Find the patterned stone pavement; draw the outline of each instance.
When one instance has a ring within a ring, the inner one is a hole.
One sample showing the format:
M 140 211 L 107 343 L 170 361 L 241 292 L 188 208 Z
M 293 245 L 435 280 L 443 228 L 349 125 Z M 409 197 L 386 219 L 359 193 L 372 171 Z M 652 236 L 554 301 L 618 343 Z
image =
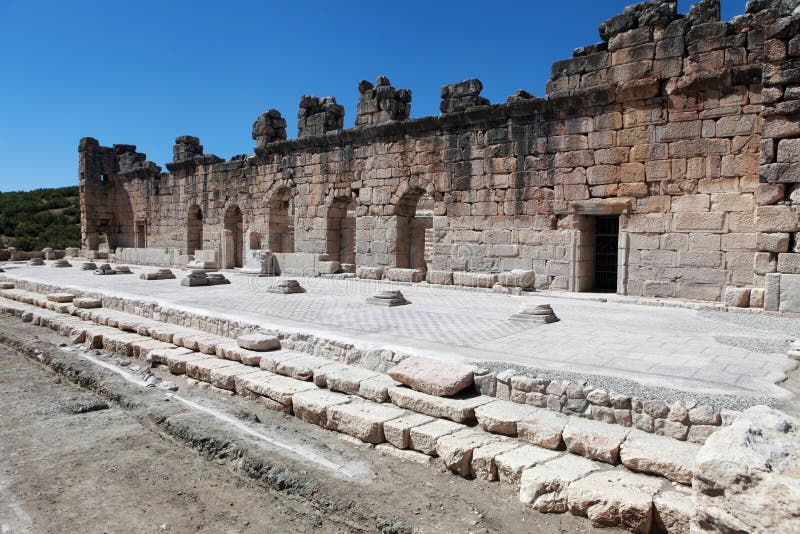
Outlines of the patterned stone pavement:
M 6 266 L 8 274 L 71 287 L 160 302 L 259 323 L 288 331 L 306 331 L 363 346 L 388 348 L 445 360 L 483 360 L 502 361 L 540 368 L 629 379 L 644 384 L 707 393 L 784 396 L 785 391 L 775 385 L 795 363 L 783 354 L 785 342 L 800 337 L 800 321 L 768 316 L 645 306 L 636 304 L 538 296 L 514 296 L 450 288 L 415 286 L 358 280 L 300 279 L 307 293 L 290 295 L 269 293 L 267 289 L 279 279 L 243 277 L 229 272 L 230 285 L 190 288 L 179 285 L 183 274 L 176 270 L 177 280 L 143 281 L 135 275 L 97 276 L 77 268 L 62 268 Z M 534 325 L 508 319 L 525 303 L 550 303 L 561 321 L 552 324 Z M 384 289 L 401 289 L 412 305 L 388 308 L 364 304 L 367 297 Z M 147 268 L 133 267 L 135 274 Z

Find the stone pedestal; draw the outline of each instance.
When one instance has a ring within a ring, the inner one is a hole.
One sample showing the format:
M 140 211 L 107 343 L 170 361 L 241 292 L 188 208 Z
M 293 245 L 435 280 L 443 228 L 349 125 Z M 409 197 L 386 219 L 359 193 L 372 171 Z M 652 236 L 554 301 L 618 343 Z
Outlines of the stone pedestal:
M 261 277 L 270 276 L 275 276 L 279 275 L 279 270 L 273 253 L 269 250 L 250 250 L 247 255 L 244 267 L 238 271 L 239 274 L 247 276 L 257 276 Z
M 195 260 L 186 264 L 186 270 L 196 271 L 200 270 L 208 272 L 212 272 L 218 269 L 217 263 L 212 261 Z
M 400 306 L 411 303 L 405 299 L 401 291 L 381 291 L 372 297 L 368 298 L 366 302 L 370 304 L 388 307 Z
M 84 262 L 80 265 L 81 270 L 92 270 L 92 271 L 97 269 L 97 265 L 93 262 Z
M 102 264 L 94 271 L 96 275 L 111 275 L 116 274 L 115 270 L 110 266 L 112 265 L 105 263 L 107 264 Z
M 113 268 L 114 273 L 117 274 L 132 274 L 131 270 L 130 269 L 127 265 L 118 265 Z
M 223 273 L 214 272 L 212 273 L 207 273 L 207 281 L 209 286 L 218 285 L 230 284 L 230 280 L 225 277 Z
M 301 293 L 305 292 L 305 289 L 301 287 L 297 280 L 284 280 L 269 289 L 269 292 L 273 293 L 286 294 Z
M 141 279 L 146 280 L 158 280 L 175 279 L 176 277 L 171 269 L 165 268 L 161 268 L 154 272 L 142 273 L 140 276 Z
M 71 263 L 64 259 L 58 259 L 60 260 L 55 260 L 52 264 L 51 262 L 51 267 L 60 268 L 71 267 Z
M 519 312 L 511 316 L 511 319 L 543 324 L 555 322 L 559 320 L 549 304 L 534 305 L 526 304 L 521 307 Z
M 187 287 L 205 286 L 209 285 L 208 280 L 207 273 L 203 270 L 193 270 L 189 272 L 186 278 L 181 280 L 181 285 Z
M 28 263 L 27 265 L 30 266 L 41 266 L 45 265 L 44 260 L 41 258 L 31 258 Z

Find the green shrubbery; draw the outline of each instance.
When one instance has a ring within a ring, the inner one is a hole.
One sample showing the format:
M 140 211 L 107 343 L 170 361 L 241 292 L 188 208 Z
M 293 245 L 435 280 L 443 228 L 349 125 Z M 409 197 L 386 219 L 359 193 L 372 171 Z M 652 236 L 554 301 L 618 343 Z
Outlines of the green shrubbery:
M 11 246 L 23 251 L 39 250 L 48 247 L 59 249 L 80 246 L 80 221 L 79 190 L 77 186 L 52 189 L 40 189 L 27 192 L 16 192 L 0 193 L 0 236 L 7 247 Z

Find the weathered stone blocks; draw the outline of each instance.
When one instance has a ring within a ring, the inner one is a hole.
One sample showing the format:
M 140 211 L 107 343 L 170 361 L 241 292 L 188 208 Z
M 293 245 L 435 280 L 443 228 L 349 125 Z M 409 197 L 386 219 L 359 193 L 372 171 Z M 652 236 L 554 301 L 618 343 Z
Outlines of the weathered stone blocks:
M 418 391 L 436 396 L 445 396 L 454 395 L 473 385 L 473 375 L 475 367 L 468 365 L 442 362 L 416 357 L 408 357 L 387 372 L 394 379 Z

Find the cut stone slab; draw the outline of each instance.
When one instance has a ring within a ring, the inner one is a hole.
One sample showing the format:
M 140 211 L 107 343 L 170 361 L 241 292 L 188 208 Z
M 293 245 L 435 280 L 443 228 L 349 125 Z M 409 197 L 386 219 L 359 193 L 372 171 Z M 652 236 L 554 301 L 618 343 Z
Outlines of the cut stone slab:
M 494 481 L 498 480 L 497 466 L 495 460 L 496 456 L 516 449 L 521 446 L 518 442 L 501 437 L 501 440 L 490 444 L 479 447 L 473 450 L 471 465 L 471 472 L 474 477 L 489 481 Z
M 410 447 L 417 451 L 430 456 L 436 456 L 436 442 L 439 438 L 465 428 L 465 426 L 451 421 L 438 419 L 429 423 L 411 428 L 410 434 Z
M 301 286 L 297 280 L 282 280 L 275 285 L 269 288 L 268 292 L 272 293 L 283 294 L 291 294 L 304 293 L 305 289 Z
M 236 377 L 247 374 L 258 372 L 258 369 L 235 362 L 226 360 L 221 361 L 228 361 L 231 365 L 212 369 L 210 373 L 210 383 L 215 387 L 226 390 L 235 391 L 235 381 Z
M 249 388 L 258 381 L 267 379 L 275 375 L 270 372 L 256 369 L 255 373 L 244 375 L 239 375 L 234 378 L 236 394 L 244 398 L 255 398 L 259 396 Z
M 571 483 L 582 478 L 595 471 L 600 470 L 603 464 L 571 454 L 566 454 L 545 463 L 524 470 L 520 479 L 520 489 L 519 498 L 521 503 L 532 506 L 536 510 L 543 513 L 564 513 L 568 511 L 567 489 Z
M 315 356 L 304 354 L 300 354 L 295 358 L 286 359 L 276 362 L 275 368 L 275 372 L 287 376 L 300 380 L 308 381 L 312 379 L 316 370 L 333 362 L 327 359 Z
M 691 520 L 695 509 L 693 493 L 688 489 L 677 488 L 672 491 L 665 491 L 658 494 L 653 497 L 654 512 L 654 519 L 657 526 L 664 532 L 680 534 L 689 534 Z
M 568 505 L 572 514 L 589 518 L 594 527 L 620 527 L 635 532 L 644 534 L 649 532 L 653 521 L 653 497 L 663 485 L 663 480 L 617 469 L 592 473 L 585 477 L 570 484 L 567 490 Z
M 558 457 L 560 453 L 532 445 L 522 445 L 522 446 L 496 456 L 494 461 L 497 467 L 498 477 L 501 483 L 513 485 L 519 484 L 520 478 L 524 470 L 554 459 Z
M 236 365 L 236 362 L 213 357 L 206 359 L 202 359 L 187 361 L 186 364 L 186 375 L 197 380 L 210 383 L 212 370 Z
M 482 405 L 476 408 L 475 413 L 478 422 L 483 429 L 489 432 L 511 436 L 517 436 L 517 423 L 522 420 L 536 415 L 541 409 L 527 405 L 503 400 L 495 400 L 495 401 Z
M 62 303 L 67 303 L 71 302 L 75 299 L 75 295 L 70 293 L 51 293 L 47 295 L 47 300 L 51 302 Z
M 216 355 L 218 345 L 222 344 L 228 341 L 224 338 L 213 336 L 209 337 L 204 337 L 197 339 L 197 348 L 200 352 L 211 355 Z
M 621 446 L 620 455 L 622 463 L 631 470 L 651 474 L 662 476 L 671 481 L 686 485 L 691 485 L 695 458 L 702 446 L 693 443 L 678 441 L 672 438 L 650 434 L 633 428 Z
M 567 448 L 571 453 L 612 464 L 617 462 L 621 445 L 630 430 L 629 428 L 576 417 L 570 417 L 563 431 L 563 438 Z
M 171 354 L 166 357 L 169 370 L 173 375 L 181 375 L 186 373 L 186 366 L 187 362 L 200 360 L 213 359 L 213 357 L 195 352 L 190 352 L 185 354 Z
M 280 342 L 278 338 L 274 336 L 258 334 L 248 334 L 237 337 L 236 342 L 241 348 L 259 352 L 273 350 L 280 348 Z
M 362 381 L 379 376 L 377 372 L 342 364 L 333 364 L 319 368 L 315 375 L 315 382 L 318 376 L 322 376 L 326 384 L 328 389 L 353 395 L 357 395 Z
M 392 402 L 396 405 L 416 412 L 425 414 L 433 417 L 449 419 L 455 422 L 469 424 L 475 421 L 475 409 L 479 406 L 495 401 L 495 398 L 487 396 L 475 396 L 460 398 L 447 398 L 430 395 L 404 387 L 396 387 L 388 390 L 388 394 Z
M 183 347 L 175 347 L 177 348 L 165 349 L 157 349 L 149 352 L 146 357 L 146 361 L 151 363 L 164 365 L 168 364 L 168 358 L 171 356 L 176 356 L 190 354 L 194 352 Z
M 10 282 L 3 282 L 1 283 L 0 284 L 0 289 L 5 290 L 14 289 L 14 284 Z
M 401 384 L 387 375 L 383 374 L 378 375 L 364 380 L 359 383 L 358 395 L 364 398 L 381 403 L 388 402 L 390 399 L 388 392 L 389 389 L 399 386 Z
M 376 444 L 385 442 L 385 438 L 383 426 L 388 421 L 407 415 L 406 411 L 393 406 L 365 401 L 351 403 L 330 407 L 327 412 L 329 429 L 353 436 L 367 443 Z
M 102 302 L 100 299 L 90 298 L 75 298 L 72 302 L 73 305 L 78 308 L 85 309 L 102 308 Z
M 410 302 L 405 299 L 401 291 L 382 291 L 366 299 L 367 304 L 390 307 L 400 306 L 410 304 Z
M 297 393 L 293 395 L 292 400 L 294 415 L 304 421 L 316 425 L 327 428 L 327 410 L 331 407 L 349 403 L 351 402 L 351 398 L 346 395 L 325 390 L 316 389 Z
M 447 363 L 416 357 L 408 357 L 387 372 L 394 379 L 418 391 L 436 396 L 452 396 L 472 386 L 475 366 L 452 363 Z
M 247 388 L 253 392 L 264 397 L 267 397 L 287 408 L 287 413 L 291 413 L 292 402 L 292 398 L 294 394 L 304 391 L 317 390 L 318 388 L 312 383 L 295 380 L 281 375 L 274 375 L 267 378 L 259 379 L 254 380 Z
M 434 418 L 423 414 L 415 413 L 387 421 L 384 425 L 384 432 L 386 441 L 398 449 L 406 449 L 410 447 L 410 432 L 412 428 L 432 422 Z
M 473 452 L 476 448 L 490 444 L 498 441 L 503 438 L 473 429 L 465 428 L 452 434 L 446 435 L 438 439 L 436 443 L 436 449 L 437 455 L 441 458 L 448 469 L 462 477 L 468 477 L 471 473 L 471 464 Z
M 295 352 L 281 349 L 281 350 L 266 353 L 264 352 L 260 352 L 261 356 L 259 363 L 259 367 L 277 374 L 277 367 L 282 363 L 304 356 L 304 353 Z
M 561 449 L 563 444 L 562 434 L 569 417 L 565 415 L 545 409 L 541 409 L 532 415 L 525 418 L 517 423 L 517 434 L 520 439 L 538 446 L 550 449 L 557 450 Z
M 536 305 L 524 304 L 517 313 L 511 316 L 511 319 L 519 321 L 523 321 L 538 324 L 545 324 L 559 321 L 549 304 L 542 304 Z

